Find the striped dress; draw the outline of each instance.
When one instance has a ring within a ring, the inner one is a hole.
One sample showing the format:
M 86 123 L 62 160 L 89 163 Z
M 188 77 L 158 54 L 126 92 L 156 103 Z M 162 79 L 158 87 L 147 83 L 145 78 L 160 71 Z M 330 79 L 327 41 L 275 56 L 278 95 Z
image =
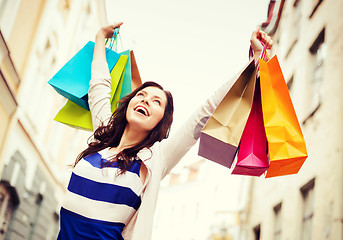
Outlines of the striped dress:
M 105 149 L 97 153 L 88 156 L 79 161 L 72 173 L 67 190 L 67 193 L 63 202 L 60 213 L 60 231 L 58 237 L 59 240 L 71 239 L 76 240 L 94 240 L 105 239 L 118 240 L 123 239 L 122 234 L 123 229 L 138 209 L 141 203 L 141 196 L 143 189 L 143 185 L 139 176 L 141 164 L 141 160 L 135 158 L 130 168 L 125 174 L 117 175 L 120 169 L 113 164 L 109 166 L 102 165 L 114 154 L 109 149 Z

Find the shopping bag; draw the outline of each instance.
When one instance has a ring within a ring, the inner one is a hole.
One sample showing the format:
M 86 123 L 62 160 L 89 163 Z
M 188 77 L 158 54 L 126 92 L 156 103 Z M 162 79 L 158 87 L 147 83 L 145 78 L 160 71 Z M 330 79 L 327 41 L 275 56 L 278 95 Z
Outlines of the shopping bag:
M 142 85 L 142 83 L 140 75 L 136 61 L 135 56 L 133 51 L 130 51 L 131 67 L 131 91 L 135 90 L 137 88 Z
M 116 109 L 117 105 L 116 99 L 119 93 L 121 98 L 130 93 L 142 84 L 142 82 L 137 65 L 132 49 L 130 52 L 130 56 L 127 61 L 123 79 L 122 76 L 123 76 L 120 72 L 115 70 L 119 67 L 124 63 L 120 60 L 118 65 L 111 71 L 112 78 L 111 93 L 112 98 L 111 101 L 111 110 L 113 113 Z M 87 110 L 68 100 L 65 105 L 58 113 L 54 119 L 55 120 L 70 126 L 74 128 L 91 131 L 92 129 L 92 119 L 90 111 Z M 115 82 L 119 83 L 122 82 L 121 92 L 119 91 L 120 87 L 119 88 L 115 86 Z M 128 51 L 121 53 L 128 55 Z M 127 74 L 129 68 L 132 73 Z M 116 75 L 114 73 L 115 71 L 119 74 Z M 128 68 L 128 64 L 130 67 Z
M 85 109 L 82 107 L 69 100 L 67 100 L 67 102 L 57 114 L 54 119 L 56 121 L 67 125 L 71 127 L 83 130 L 92 131 L 92 117 L 90 111 Z
M 131 64 L 127 65 L 125 71 L 124 78 L 121 91 L 120 98 L 120 99 L 125 96 L 129 94 L 135 89 L 141 85 L 142 83 L 138 69 L 134 54 L 135 53 L 131 50 L 129 55 L 129 60 Z
M 270 165 L 267 171 L 266 178 L 291 174 L 296 174 L 299 170 L 308 156 L 304 139 L 292 102 L 289 94 L 287 85 L 283 76 L 277 57 L 275 56 L 267 62 L 260 59 L 259 62 L 260 73 L 261 93 L 262 109 L 265 129 L 268 142 L 268 148 L 270 160 Z
M 117 109 L 119 101 L 121 94 L 124 78 L 125 78 L 126 83 L 127 81 L 131 82 L 131 78 L 130 80 L 131 74 L 131 65 L 129 61 L 130 51 L 128 50 L 121 53 L 122 57 L 125 57 L 128 64 L 125 65 L 125 68 L 117 69 L 113 69 L 113 71 L 111 71 L 111 78 L 112 80 L 111 85 L 112 83 L 111 89 L 115 89 L 115 91 L 111 91 L 111 111 L 113 112 Z
M 220 164 L 226 167 L 230 168 L 234 159 L 240 140 L 250 112 L 252 105 L 256 79 L 256 68 L 253 60 L 251 60 L 238 76 L 235 82 L 207 122 L 201 132 L 200 137 L 199 149 L 198 154 L 203 157 Z
M 90 111 L 85 109 L 69 100 L 68 100 L 64 107 L 58 112 L 54 119 L 54 120 L 68 125 L 72 127 L 90 131 L 93 130 L 92 123 L 92 119 Z M 116 96 L 120 96 L 121 87 L 117 86 L 123 81 L 123 77 L 126 65 L 130 64 L 127 63 L 128 59 L 127 53 L 123 53 L 120 57 L 117 63 L 114 67 L 111 72 L 111 95 L 110 99 L 111 103 L 111 111 L 113 112 L 117 107 L 117 102 L 113 100 Z
M 237 161 L 232 173 L 233 174 L 256 176 L 260 176 L 268 169 L 269 163 L 267 152 L 267 142 L 266 135 L 264 127 L 261 102 L 260 83 L 259 78 L 257 78 L 252 108 L 250 113 L 245 127 L 242 136 L 239 147 L 237 157 Z
M 91 76 L 91 66 L 93 57 L 94 47 L 94 42 L 89 41 L 86 45 L 63 66 L 48 82 L 57 92 L 71 101 L 88 110 L 89 110 L 88 101 L 88 95 L 89 83 Z M 119 59 L 120 55 L 114 51 L 110 49 L 106 48 L 106 59 L 108 64 L 109 70 L 113 69 Z
M 142 84 L 136 61 L 132 50 L 130 51 L 128 50 L 120 54 L 127 55 L 130 63 L 131 64 L 127 64 L 124 73 L 120 79 L 118 85 L 117 90 L 112 100 L 112 112 L 113 112 L 117 109 L 119 102 L 120 99 L 130 93 Z
M 121 88 L 120 95 L 116 97 L 119 99 L 120 99 L 130 93 L 131 93 L 132 89 L 131 84 L 131 64 L 127 64 L 125 70 L 123 77 L 123 79 L 121 83 Z M 128 57 L 128 62 L 132 63 L 131 62 L 131 58 L 130 53 L 131 51 L 127 50 L 129 51 L 125 51 L 125 55 L 129 56 Z

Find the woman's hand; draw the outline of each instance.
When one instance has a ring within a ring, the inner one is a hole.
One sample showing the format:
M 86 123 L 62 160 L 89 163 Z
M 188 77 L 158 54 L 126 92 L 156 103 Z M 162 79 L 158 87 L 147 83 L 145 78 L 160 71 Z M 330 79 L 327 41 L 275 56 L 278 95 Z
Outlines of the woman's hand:
M 122 22 L 116 22 L 111 25 L 105 26 L 100 29 L 97 33 L 96 37 L 99 38 L 97 37 L 104 38 L 111 38 L 113 35 L 115 27 L 116 28 L 120 28 L 120 26 L 124 23 Z
M 271 49 L 273 42 L 270 36 L 269 37 L 266 33 L 259 29 L 253 31 L 250 41 L 252 49 L 254 54 L 254 58 L 257 59 L 258 59 L 261 54 L 261 53 L 263 50 L 263 46 L 261 43 L 265 44 L 267 50 L 270 49 Z
M 95 42 L 93 57 L 93 61 L 95 60 L 99 60 L 106 61 L 105 45 L 104 42 L 105 38 L 110 38 L 113 36 L 114 30 L 115 28 L 119 28 L 123 23 L 124 22 L 116 22 L 111 25 L 103 27 L 98 31 L 96 35 Z

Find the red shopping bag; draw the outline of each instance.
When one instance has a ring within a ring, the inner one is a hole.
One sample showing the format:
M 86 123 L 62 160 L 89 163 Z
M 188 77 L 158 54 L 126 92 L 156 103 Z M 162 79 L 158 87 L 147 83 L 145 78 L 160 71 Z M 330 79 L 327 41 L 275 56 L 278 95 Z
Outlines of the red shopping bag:
M 248 118 L 247 123 L 244 129 L 240 143 L 237 158 L 237 162 L 231 174 L 245 175 L 256 176 L 260 176 L 269 168 L 269 163 L 267 153 L 267 140 L 265 131 L 264 127 L 262 109 L 261 101 L 260 82 L 258 77 L 256 82 L 255 91 L 254 95 L 252 108 Z

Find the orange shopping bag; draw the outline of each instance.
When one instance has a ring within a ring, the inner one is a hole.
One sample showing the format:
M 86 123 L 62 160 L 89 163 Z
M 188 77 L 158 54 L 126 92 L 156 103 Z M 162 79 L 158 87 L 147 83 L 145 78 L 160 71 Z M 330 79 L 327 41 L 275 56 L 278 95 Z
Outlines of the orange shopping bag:
M 300 169 L 308 155 L 303 135 L 289 94 L 287 85 L 284 79 L 277 57 L 275 56 L 267 62 L 261 59 L 259 60 L 261 95 L 264 124 L 268 143 L 268 147 L 270 159 L 270 165 L 265 178 L 292 174 L 296 174 Z

